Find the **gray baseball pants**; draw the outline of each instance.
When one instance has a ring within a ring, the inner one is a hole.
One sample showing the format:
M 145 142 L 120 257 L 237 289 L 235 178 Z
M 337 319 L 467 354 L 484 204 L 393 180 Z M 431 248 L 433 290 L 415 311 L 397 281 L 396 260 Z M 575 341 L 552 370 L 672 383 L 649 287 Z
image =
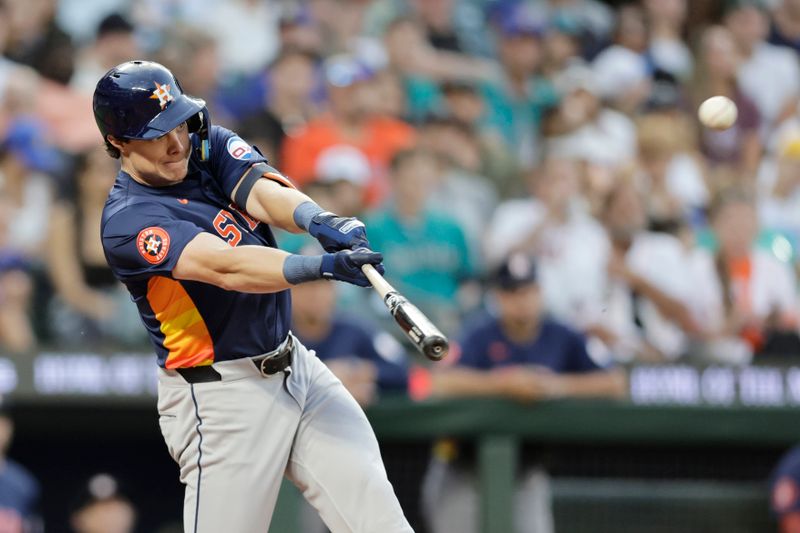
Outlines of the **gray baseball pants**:
M 179 465 L 181 482 L 185 485 L 184 526 L 185 533 L 267 533 L 283 475 L 296 485 L 333 533 L 412 533 L 386 475 L 375 436 L 362 410 L 340 382 L 318 358 L 295 339 L 292 365 L 287 371 L 264 377 L 249 358 L 213 364 L 222 377 L 222 381 L 190 384 L 174 371 L 160 369 L 158 410 L 161 429 L 170 454 Z

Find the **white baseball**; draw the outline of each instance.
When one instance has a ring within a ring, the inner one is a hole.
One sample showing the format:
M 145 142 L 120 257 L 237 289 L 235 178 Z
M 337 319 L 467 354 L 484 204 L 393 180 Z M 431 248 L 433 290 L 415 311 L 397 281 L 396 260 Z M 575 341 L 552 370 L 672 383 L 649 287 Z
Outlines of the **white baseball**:
M 732 126 L 736 121 L 738 114 L 737 106 L 732 100 L 724 96 L 714 96 L 705 100 L 700 106 L 698 110 L 698 115 L 699 119 L 703 125 L 709 128 L 720 130 L 726 129 Z

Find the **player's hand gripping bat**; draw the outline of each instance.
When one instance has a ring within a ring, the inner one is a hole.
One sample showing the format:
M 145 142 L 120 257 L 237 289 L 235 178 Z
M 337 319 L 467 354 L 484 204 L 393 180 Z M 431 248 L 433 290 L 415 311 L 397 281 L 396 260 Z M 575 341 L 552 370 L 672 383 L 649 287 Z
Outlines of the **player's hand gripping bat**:
M 362 270 L 376 291 L 380 295 L 396 322 L 421 353 L 431 360 L 438 361 L 447 355 L 449 346 L 447 338 L 439 330 L 417 307 L 412 304 L 383 278 L 370 264 L 364 264 Z

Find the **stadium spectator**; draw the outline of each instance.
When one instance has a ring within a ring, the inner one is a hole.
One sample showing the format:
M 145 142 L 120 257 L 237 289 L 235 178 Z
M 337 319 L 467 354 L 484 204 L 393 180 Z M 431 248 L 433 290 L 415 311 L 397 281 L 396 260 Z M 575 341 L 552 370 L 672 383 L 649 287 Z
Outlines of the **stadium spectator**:
M 135 28 L 129 20 L 119 13 L 112 13 L 103 18 L 98 24 L 93 42 L 78 53 L 75 64 L 75 71 L 70 81 L 70 86 L 83 93 L 92 94 L 99 78 L 114 66 L 130 59 L 141 57 L 142 53 L 135 36 Z
M 439 86 L 444 99 L 442 112 L 438 114 L 431 114 L 423 124 L 431 120 L 435 123 L 439 119 L 445 123 L 449 117 L 454 122 L 459 122 L 471 130 L 470 135 L 450 151 L 456 160 L 469 159 L 460 164 L 476 174 L 489 178 L 497 196 L 506 198 L 518 195 L 522 189 L 522 184 L 519 179 L 518 161 L 505 141 L 501 130 L 493 124 L 479 84 L 468 80 L 446 81 Z
M 771 14 L 771 22 L 768 42 L 775 45 L 793 48 L 796 52 L 800 53 L 800 3 L 796 0 L 779 0 L 774 7 Z
M 690 305 L 695 287 L 687 248 L 676 236 L 647 231 L 647 217 L 643 194 L 632 181 L 623 178 L 616 183 L 606 199 L 602 220 L 606 229 L 609 253 L 604 258 L 608 276 L 605 286 L 600 289 L 605 296 L 599 312 L 591 321 L 586 330 L 603 341 L 619 361 L 666 361 L 678 359 L 686 353 L 691 338 L 701 332 L 693 318 Z
M 761 158 L 762 148 L 759 129 L 761 124 L 760 112 L 751 98 L 744 94 L 737 76 L 739 69 L 739 54 L 730 31 L 721 26 L 710 26 L 702 32 L 697 53 L 696 70 L 690 86 L 692 104 L 696 108 L 706 99 L 715 95 L 725 96 L 734 101 L 738 110 L 738 118 L 731 128 L 721 131 L 705 128 L 701 129 L 700 148 L 711 167 L 722 166 L 741 174 L 745 180 L 752 180 Z
M 279 51 L 278 35 L 280 10 L 273 3 L 254 0 L 230 0 L 223 2 L 206 1 L 202 2 L 180 2 L 198 11 L 196 19 L 189 23 L 196 28 L 200 28 L 215 40 L 218 46 L 218 60 L 219 78 L 217 82 L 255 74 L 262 71 L 274 58 Z M 168 64 L 170 68 L 178 68 L 179 64 Z M 159 7 L 169 11 L 172 7 Z M 184 79 L 176 72 L 180 80 Z M 194 94 L 187 87 L 187 92 Z
M 775 153 L 763 159 L 758 176 L 758 198 L 757 209 L 760 223 L 765 230 L 775 232 L 788 239 L 795 261 L 798 261 L 798 250 L 800 250 L 800 129 L 796 127 L 786 129 L 780 136 Z
M 529 197 L 505 201 L 495 210 L 483 242 L 484 255 L 491 268 L 496 268 L 510 253 L 524 253 L 536 258 L 538 283 L 540 287 L 543 308 L 557 319 L 579 328 L 586 328 L 601 306 L 606 275 L 604 261 L 608 256 L 608 243 L 603 226 L 588 212 L 580 190 L 580 164 L 574 160 L 547 158 L 540 167 L 528 173 Z
M 55 173 L 61 169 L 62 160 L 59 153 L 48 143 L 46 127 L 39 120 L 31 116 L 17 116 L 7 130 L 0 144 L 0 188 L 10 207 L 8 221 L 10 225 L 8 233 L 6 246 L 18 251 L 30 260 L 42 260 L 46 244 L 48 219 L 53 195 L 53 179 L 49 174 Z
M 635 159 L 637 143 L 635 126 L 630 118 L 620 112 L 604 106 L 598 94 L 593 71 L 589 67 L 577 63 L 572 65 L 558 76 L 555 83 L 561 98 L 557 106 L 548 110 L 542 123 L 543 145 L 544 152 L 560 158 L 584 160 L 588 164 L 615 170 L 629 164 Z
M 247 115 L 240 123 L 238 131 L 250 142 L 256 145 L 273 164 L 281 165 L 280 157 L 287 135 L 295 135 L 302 131 L 306 124 L 319 113 L 320 103 L 316 101 L 314 94 L 318 84 L 317 75 L 316 57 L 310 53 L 296 48 L 285 48 L 278 55 L 263 76 L 265 88 L 262 102 L 257 110 Z
M 649 96 L 652 86 L 652 69 L 649 57 L 649 31 L 644 12 L 640 5 L 628 4 L 619 8 L 618 12 L 613 44 L 601 51 L 591 64 L 594 74 L 593 84 L 600 98 L 610 106 L 629 115 L 636 113 L 641 109 Z
M 379 116 L 384 116 L 407 121 L 410 119 L 408 109 L 408 105 L 401 77 L 395 71 L 388 69 L 383 69 L 375 73 L 374 77 L 370 81 L 371 88 L 370 91 L 371 97 L 368 102 L 371 112 Z
M 328 56 L 344 54 L 352 56 L 372 71 L 377 71 L 383 69 L 387 63 L 386 53 L 378 36 L 365 31 L 365 21 L 371 2 L 355 1 L 341 2 L 337 0 L 318 0 L 308 4 L 314 21 L 318 26 L 322 41 L 322 51 Z
M 452 0 L 413 0 L 409 2 L 411 9 L 411 14 L 419 20 L 424 30 L 428 41 L 434 48 L 474 56 L 489 56 L 491 52 L 491 41 L 488 37 L 486 29 L 483 23 L 484 18 L 480 12 L 480 7 L 469 3 Z
M 614 22 L 614 11 L 604 2 L 597 0 L 546 0 L 532 3 L 536 16 L 549 24 L 563 24 L 575 28 L 581 45 L 581 56 L 590 60 L 607 44 L 613 30 Z M 521 2 L 513 0 L 507 2 L 499 2 L 502 11 L 506 5 L 513 6 Z
M 324 54 L 323 36 L 318 22 L 314 17 L 308 3 L 289 3 L 283 5 L 279 21 L 279 55 L 289 49 L 300 50 L 312 55 Z
M 20 251 L 9 245 L 12 210 L 10 199 L 0 191 L 0 351 L 12 353 L 23 353 L 32 351 L 37 342 L 35 337 L 30 313 L 33 295 L 33 281 L 30 263 Z
M 544 55 L 542 65 L 542 73 L 549 79 L 553 80 L 570 65 L 576 63 L 585 63 L 580 52 L 580 39 L 579 28 L 568 19 L 557 19 L 552 21 L 545 31 L 543 42 Z
M 800 446 L 795 445 L 783 454 L 771 473 L 769 481 L 770 491 L 770 510 L 778 522 L 778 533 L 800 533 Z
M 207 29 L 194 28 L 189 26 L 179 26 L 168 31 L 163 35 L 164 42 L 155 55 L 155 60 L 167 66 L 173 71 L 184 91 L 204 100 L 217 123 L 230 125 L 232 119 L 220 104 L 219 85 L 226 79 L 222 74 L 223 66 L 217 37 Z
M 543 113 L 557 102 L 557 95 L 551 83 L 542 74 L 544 55 L 542 42 L 546 21 L 533 12 L 532 6 L 521 3 L 500 17 L 497 26 L 497 57 L 501 68 L 491 81 L 482 85 L 482 92 L 487 104 L 488 124 L 501 132 L 510 151 L 522 167 L 532 166 L 541 157 L 540 132 Z
M 487 81 L 496 76 L 496 63 L 490 60 L 434 48 L 427 40 L 423 29 L 416 19 L 408 17 L 398 17 L 389 24 L 383 36 L 383 42 L 388 59 L 388 68 L 401 77 L 406 95 L 409 120 L 415 122 L 438 110 L 441 105 L 441 96 L 436 85 L 447 80 L 464 80 Z
M 649 30 L 649 52 L 655 69 L 670 73 L 674 78 L 684 81 L 691 77 L 693 69 L 693 60 L 692 53 L 683 38 L 688 11 L 688 0 L 644 0 L 643 5 Z
M 704 160 L 697 150 L 697 137 L 694 121 L 683 113 L 676 110 L 652 112 L 640 115 L 637 120 L 638 154 L 636 179 L 647 192 L 646 206 L 650 229 L 678 234 L 679 229 L 689 223 L 699 226 L 705 223 L 705 209 L 711 196 L 706 181 Z
M 38 507 L 41 489 L 38 481 L 25 467 L 8 457 L 7 453 L 13 437 L 14 425 L 6 399 L 0 406 L 0 531 L 7 533 L 42 533 L 43 529 Z
M 441 213 L 439 209 L 432 209 L 428 202 L 440 171 L 435 156 L 424 149 L 415 149 L 400 152 L 393 158 L 390 177 L 393 194 L 385 208 L 369 215 L 365 223 L 369 228 L 369 236 L 372 247 L 383 252 L 387 280 L 423 310 L 444 331 L 454 331 L 457 326 L 460 312 L 458 297 L 460 286 L 473 275 L 471 252 L 463 231 L 456 221 Z
M 317 161 L 316 174 L 317 178 L 314 183 L 327 188 L 328 205 L 327 209 L 343 216 L 361 216 L 366 209 L 364 193 L 369 182 L 372 170 L 365 154 L 356 148 L 346 145 L 338 145 L 329 148 L 322 153 Z
M 382 393 L 405 394 L 408 382 L 408 365 L 403 347 L 392 336 L 360 317 L 344 313 L 336 309 L 337 290 L 334 284 L 324 280 L 292 287 L 292 332 L 323 360 L 358 402 L 365 407 L 375 402 Z
M 459 336 L 458 350 L 452 361 L 456 364 L 433 372 L 433 391 L 440 396 L 504 397 L 523 402 L 530 402 L 569 397 L 622 397 L 625 390 L 624 374 L 618 370 L 600 367 L 588 354 L 584 337 L 561 323 L 545 317 L 534 263 L 528 256 L 516 252 L 503 262 L 492 276 L 491 296 L 496 308 L 495 313 L 481 317 L 466 325 Z M 468 533 L 478 531 L 478 490 L 473 467 L 455 443 L 437 445 L 426 477 L 423 497 L 432 533 Z M 554 532 L 548 475 L 536 463 L 528 464 L 518 479 L 514 502 L 515 531 L 530 533 Z
M 366 82 L 373 74 L 365 66 L 352 56 L 340 55 L 327 58 L 323 68 L 329 94 L 329 112 L 307 123 L 305 127 L 294 136 L 287 138 L 284 144 L 281 158 L 283 171 L 297 184 L 302 186 L 314 179 L 317 159 L 324 150 L 338 144 L 350 145 L 359 149 L 368 157 L 372 170 L 367 195 L 369 206 L 377 206 L 385 199 L 389 191 L 386 174 L 391 159 L 398 150 L 410 147 L 415 142 L 415 131 L 408 124 L 393 118 L 368 114 L 369 86 Z
M 797 335 L 797 277 L 787 260 L 782 261 L 771 252 L 755 246 L 759 228 L 753 195 L 745 190 L 736 188 L 720 192 L 712 206 L 712 225 L 718 244 L 715 253 L 698 253 L 695 258 L 695 286 L 693 290 L 698 321 L 704 325 L 712 342 L 707 344 L 706 351 L 710 351 L 709 357 L 735 363 L 747 363 L 751 353 L 765 352 L 778 355 L 800 354 L 800 340 Z M 729 348 L 735 338 L 741 339 L 743 345 L 734 350 Z M 728 339 L 722 346 L 713 342 L 716 338 Z
M 64 184 L 51 210 L 46 260 L 49 274 L 55 293 L 49 307 L 50 332 L 59 345 L 77 347 L 88 344 L 98 347 L 104 345 L 111 347 L 143 345 L 148 341 L 139 323 L 137 312 L 127 293 L 111 272 L 102 249 L 99 230 L 102 211 L 109 191 L 113 185 L 118 165 L 114 159 L 108 157 L 101 146 L 79 157 L 74 180 Z
M 77 499 L 73 506 L 70 518 L 71 532 L 76 533 L 134 533 L 137 512 L 134 506 L 125 494 L 120 491 L 118 481 L 110 475 L 101 473 L 91 477 L 84 487 L 78 491 Z
M 481 147 L 472 125 L 453 119 L 430 117 L 420 131 L 420 145 L 428 148 L 439 157 L 439 171 L 431 177 L 433 187 L 429 201 L 436 209 L 457 221 L 462 228 L 469 242 L 480 243 L 484 237 L 486 224 L 498 202 L 498 194 L 489 179 L 481 174 Z M 482 263 L 481 258 L 476 256 L 472 258 L 475 265 Z M 479 246 L 473 249 L 474 254 L 479 254 Z
M 771 132 L 795 111 L 800 95 L 800 68 L 796 54 L 791 49 L 770 44 L 765 41 L 769 30 L 768 17 L 764 3 L 760 0 L 729 0 L 726 4 L 725 25 L 730 31 L 741 58 L 738 74 L 738 81 L 743 93 L 754 102 L 762 120 L 760 130 L 761 142 L 767 142 Z
M 31 67 L 44 77 L 61 84 L 68 84 L 74 70 L 74 49 L 70 37 L 60 28 L 55 19 L 56 0 L 32 0 L 23 2 L 15 1 L 7 3 L 9 26 L 9 33 L 4 54 L 11 60 Z

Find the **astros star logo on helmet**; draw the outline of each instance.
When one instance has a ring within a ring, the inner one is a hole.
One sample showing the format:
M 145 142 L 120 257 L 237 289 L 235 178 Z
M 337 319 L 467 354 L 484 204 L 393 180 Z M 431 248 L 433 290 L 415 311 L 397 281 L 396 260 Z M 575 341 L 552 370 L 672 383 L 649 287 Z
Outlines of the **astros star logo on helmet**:
M 152 91 L 150 99 L 157 99 L 159 103 L 162 110 L 168 105 L 168 103 L 174 100 L 174 98 L 170 93 L 170 84 L 161 85 L 157 82 L 154 82 L 156 86 L 156 89 Z

